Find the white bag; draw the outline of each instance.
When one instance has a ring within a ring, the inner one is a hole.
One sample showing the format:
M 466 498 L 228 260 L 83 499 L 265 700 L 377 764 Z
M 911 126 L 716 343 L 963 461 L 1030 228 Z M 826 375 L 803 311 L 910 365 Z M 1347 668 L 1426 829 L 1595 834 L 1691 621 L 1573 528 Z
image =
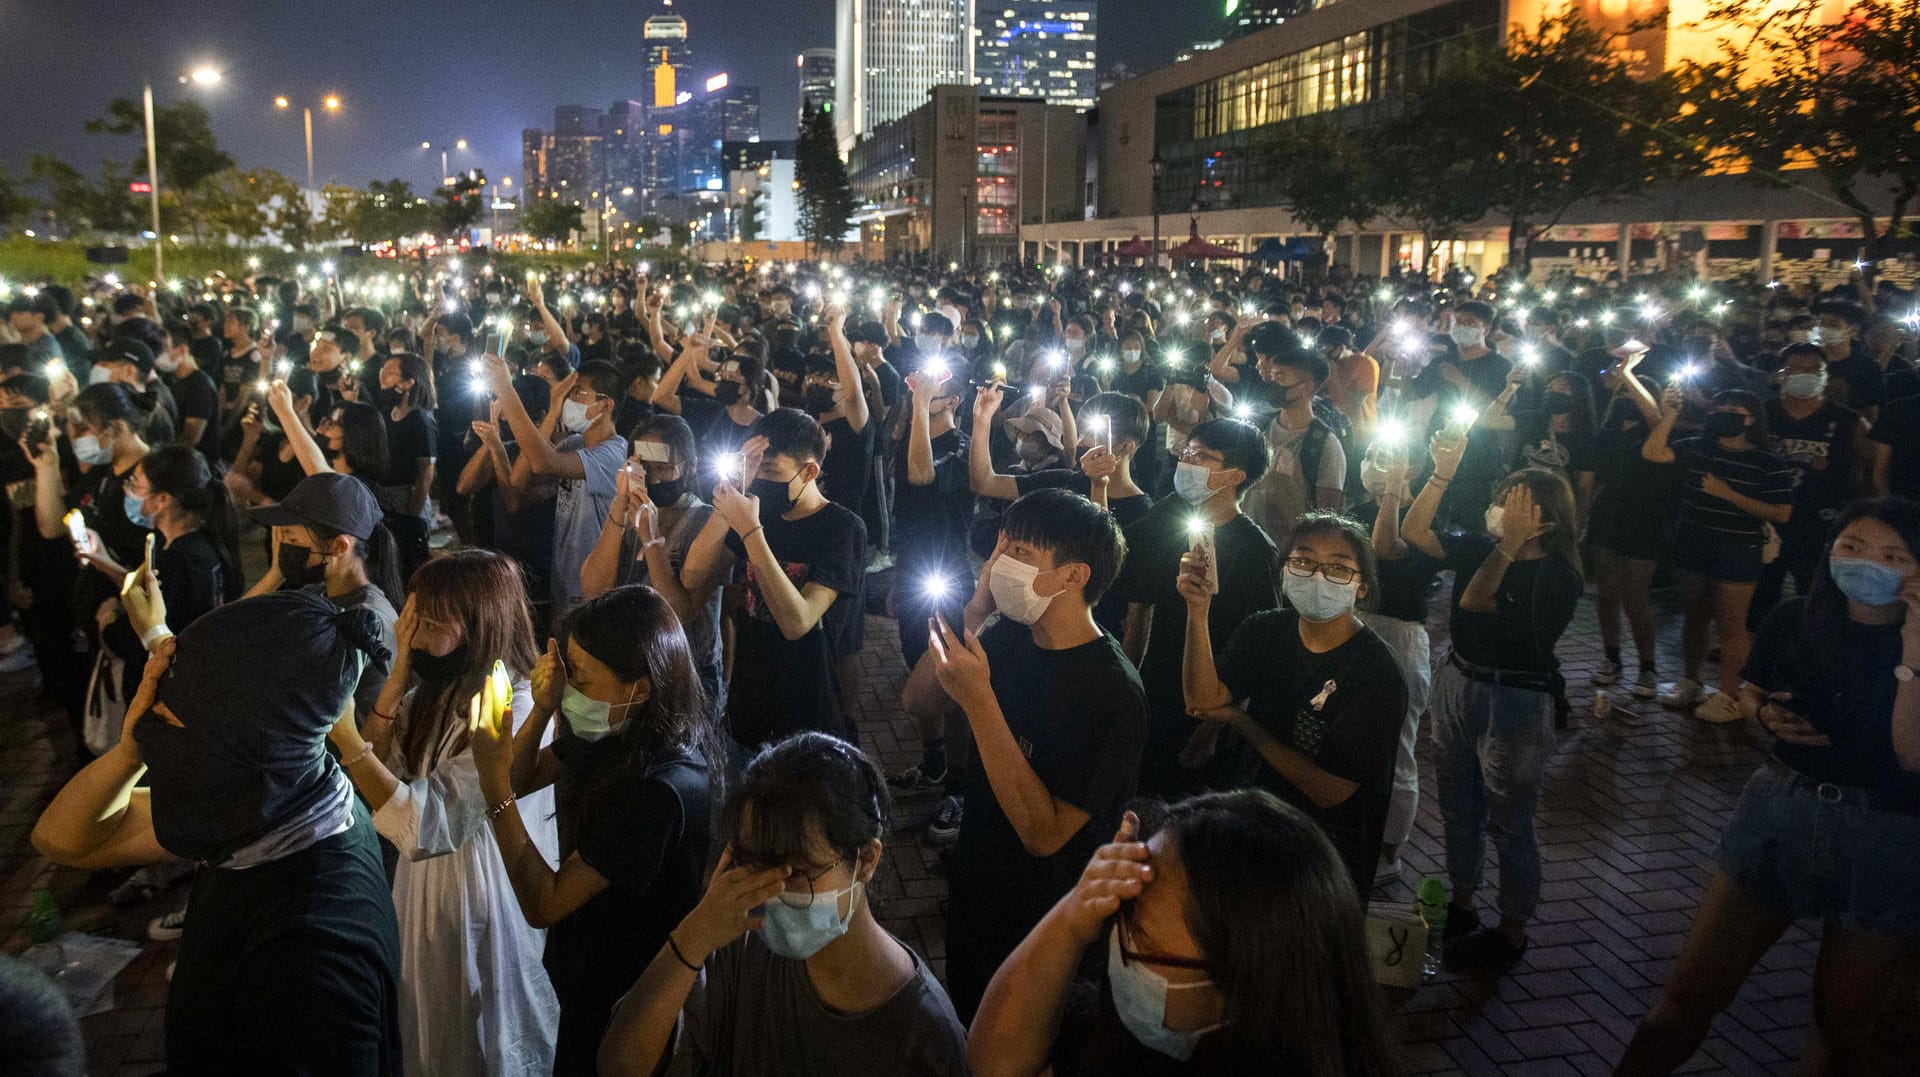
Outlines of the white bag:
M 125 663 L 104 645 L 97 652 L 86 695 L 83 724 L 83 738 L 89 751 L 100 756 L 111 750 L 120 740 L 129 701 L 123 695 Z
M 1375 906 L 1367 915 L 1365 923 L 1366 942 L 1374 979 L 1379 985 L 1412 989 L 1422 985 L 1429 930 L 1416 909 L 1406 906 Z

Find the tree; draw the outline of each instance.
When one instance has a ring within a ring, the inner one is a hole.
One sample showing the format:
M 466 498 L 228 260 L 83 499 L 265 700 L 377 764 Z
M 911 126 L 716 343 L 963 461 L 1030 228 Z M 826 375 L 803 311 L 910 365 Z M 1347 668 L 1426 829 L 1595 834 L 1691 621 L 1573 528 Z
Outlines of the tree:
M 1291 216 L 1322 233 L 1334 233 L 1346 220 L 1361 224 L 1373 218 L 1380 208 L 1371 182 L 1372 160 L 1366 140 L 1353 130 L 1322 116 L 1274 126 L 1251 148 L 1256 170 L 1274 177 Z
M 142 208 L 128 190 L 128 173 L 115 161 L 102 161 L 99 183 L 90 180 L 70 164 L 52 155 L 42 153 L 29 158 L 28 181 L 40 186 L 45 193 L 45 205 L 67 234 L 138 231 L 142 226 Z
M 384 181 L 373 181 L 346 212 L 346 234 L 356 241 L 370 246 L 389 242 L 397 252 L 406 238 L 433 230 L 436 210 L 432 203 L 416 195 L 406 181 L 396 178 Z
M 746 243 L 757 242 L 764 232 L 765 191 L 757 191 L 741 205 L 737 219 L 737 228 L 740 241 Z
M 265 193 L 256 174 L 235 168 L 225 170 L 205 179 L 198 193 L 205 222 L 216 238 L 231 237 L 244 246 L 251 246 L 266 235 L 270 214 Z
M 366 196 L 365 192 L 350 186 L 330 183 L 323 186 L 321 194 L 322 212 L 318 227 L 320 237 L 328 240 L 352 236 L 353 216 L 359 204 Z
M 1431 265 L 1437 244 L 1455 237 L 1461 227 L 1483 219 L 1491 209 L 1491 202 L 1477 173 L 1483 161 L 1460 150 L 1459 122 L 1441 114 L 1451 107 L 1436 91 L 1363 133 L 1366 158 L 1381 164 L 1365 173 L 1366 197 L 1387 216 L 1422 234 L 1425 250 L 1424 265 Z M 1415 167 L 1404 162 L 1421 162 Z
M 203 218 L 195 196 L 201 183 L 236 164 L 216 143 L 205 108 L 190 99 L 154 110 L 156 161 L 163 192 L 170 190 L 181 196 L 177 204 L 190 230 L 198 240 Z M 145 173 L 144 114 L 141 102 L 131 98 L 115 98 L 109 103 L 107 116 L 86 122 L 85 129 L 91 133 L 140 136 L 140 148 L 129 162 L 132 173 Z
M 322 222 L 314 214 L 305 189 L 289 177 L 270 169 L 260 169 L 250 174 L 266 212 L 268 233 L 285 245 L 303 253 L 311 244 L 322 239 Z
M 836 252 L 843 246 L 845 234 L 858 202 L 853 194 L 845 165 L 839 155 L 835 127 L 830 114 L 824 109 L 809 109 L 804 115 L 795 152 L 795 169 L 798 188 L 798 213 L 800 229 L 810 247 Z
M 469 229 L 480 219 L 483 209 L 484 176 L 476 171 L 456 177 L 453 183 L 441 186 L 435 190 L 438 231 L 443 236 L 451 236 Z
M 1717 165 L 1744 169 L 1754 182 L 1781 187 L 1802 186 L 1785 170 L 1810 165 L 1821 189 L 1860 223 L 1870 263 L 1886 255 L 1906 231 L 1906 219 L 1920 193 L 1920 95 L 1913 58 L 1920 41 L 1920 5 L 1910 0 L 1854 0 L 1839 22 L 1826 21 L 1831 5 L 1814 0 L 1713 0 L 1703 25 L 1722 31 L 1719 59 L 1682 68 L 1688 132 L 1705 146 Z M 1884 229 L 1877 223 L 1876 201 L 1889 209 Z
M 29 217 L 37 205 L 36 200 L 24 193 L 11 175 L 4 170 L 0 170 L 0 227 L 10 227 L 17 221 Z
M 583 209 L 576 203 L 563 202 L 554 198 L 538 198 L 530 200 L 521 218 L 521 228 L 537 239 L 549 242 L 568 241 L 573 234 L 583 229 Z

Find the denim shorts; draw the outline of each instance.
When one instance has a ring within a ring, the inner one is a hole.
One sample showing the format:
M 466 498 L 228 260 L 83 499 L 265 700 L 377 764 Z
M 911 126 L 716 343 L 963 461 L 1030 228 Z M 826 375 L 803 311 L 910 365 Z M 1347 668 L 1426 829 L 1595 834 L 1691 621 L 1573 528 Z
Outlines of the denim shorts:
M 1920 938 L 1920 818 L 1827 799 L 1814 789 L 1793 783 L 1780 764 L 1770 762 L 1751 775 L 1716 852 L 1719 865 L 1741 887 L 1763 903 L 1788 910 L 1794 918 L 1829 918 L 1848 929 L 1894 938 Z

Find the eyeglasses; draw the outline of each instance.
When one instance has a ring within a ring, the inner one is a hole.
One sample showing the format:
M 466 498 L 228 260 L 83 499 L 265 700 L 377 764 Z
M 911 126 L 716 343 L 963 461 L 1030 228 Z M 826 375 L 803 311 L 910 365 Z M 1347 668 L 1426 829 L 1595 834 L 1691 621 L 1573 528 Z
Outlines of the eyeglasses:
M 1223 463 L 1223 458 L 1218 452 L 1191 447 L 1187 447 L 1181 451 L 1177 458 L 1178 462 L 1197 464 Z
M 1123 906 L 1116 918 L 1119 934 L 1119 949 L 1123 965 L 1130 965 L 1135 962 L 1172 968 L 1199 970 L 1205 970 L 1209 967 L 1204 960 L 1152 953 L 1135 949 L 1132 942 L 1131 904 Z
M 1359 575 L 1358 570 L 1352 567 L 1333 563 L 1320 563 L 1304 557 L 1290 556 L 1285 561 L 1286 570 L 1293 575 L 1301 577 L 1311 577 L 1317 572 L 1331 583 L 1342 586 L 1352 583 Z
M 802 909 L 811 907 L 816 897 L 815 884 L 818 880 L 835 869 L 843 861 L 838 860 L 810 875 L 803 871 L 796 869 L 795 873 L 807 883 L 807 889 L 804 895 L 796 891 L 782 891 L 777 897 L 781 904 L 791 908 Z

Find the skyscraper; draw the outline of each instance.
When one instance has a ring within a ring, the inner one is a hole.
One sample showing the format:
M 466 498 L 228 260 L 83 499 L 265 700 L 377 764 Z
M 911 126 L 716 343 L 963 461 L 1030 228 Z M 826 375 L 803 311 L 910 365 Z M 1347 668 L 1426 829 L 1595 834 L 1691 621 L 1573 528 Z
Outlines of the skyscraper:
M 577 105 L 562 105 L 554 109 L 554 124 L 547 164 L 547 186 L 565 200 L 585 200 L 601 187 L 605 166 L 602 131 L 603 117 L 601 110 Z
M 835 49 L 822 47 L 805 50 L 798 55 L 797 62 L 800 92 L 800 116 L 804 117 L 808 110 L 820 108 L 835 100 L 836 72 Z
M 838 0 L 836 26 L 835 127 L 843 150 L 878 124 L 904 115 L 925 102 L 930 88 L 945 84 L 971 85 L 974 81 L 974 0 Z
M 1098 0 L 993 0 L 981 14 L 975 64 L 982 96 L 1041 97 L 1049 103 L 1087 109 L 1095 104 L 1096 55 L 1095 26 Z
M 1285 20 L 1324 5 L 1332 0 L 1225 0 L 1224 9 L 1229 25 L 1227 37 L 1238 37 L 1266 28 L 1279 25 Z
M 686 122 L 681 104 L 690 98 L 690 51 L 687 20 L 672 10 L 672 0 L 663 0 L 663 10 L 644 21 L 643 33 L 646 50 L 645 63 L 650 90 L 640 173 L 645 189 L 644 205 L 653 206 L 663 197 L 674 194 L 679 187 L 681 146 Z

